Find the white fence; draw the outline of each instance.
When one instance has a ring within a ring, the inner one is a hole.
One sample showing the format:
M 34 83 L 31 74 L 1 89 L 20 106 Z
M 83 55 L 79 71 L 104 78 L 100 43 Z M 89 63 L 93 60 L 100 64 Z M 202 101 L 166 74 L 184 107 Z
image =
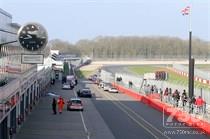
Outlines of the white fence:
M 106 82 L 115 82 L 117 77 L 121 77 L 122 79 L 121 83 L 126 86 L 128 87 L 129 85 L 129 81 L 132 81 L 133 85 L 133 89 L 135 89 L 137 91 L 144 91 L 143 88 L 143 87 L 145 84 L 154 85 L 158 88 L 159 91 L 160 87 L 163 91 L 167 87 L 172 89 L 172 93 L 173 92 L 177 89 L 182 95 L 183 90 L 184 90 L 188 91 L 188 87 L 180 85 L 173 84 L 166 81 L 150 80 L 143 80 L 143 78 L 139 76 L 135 76 L 130 74 L 121 73 L 117 73 L 113 74 L 104 70 L 102 70 L 101 73 L 101 79 Z M 194 94 L 196 97 L 200 96 L 208 103 L 206 104 L 210 104 L 210 92 L 208 90 L 199 88 L 194 88 Z
M 100 77 L 100 79 L 104 81 L 105 82 L 114 82 L 114 75 L 111 73 L 104 70 L 101 70 Z
M 195 69 L 194 71 L 194 75 L 201 78 L 205 79 L 210 80 L 210 72 L 203 71 L 198 69 Z M 178 64 L 173 64 L 173 68 L 178 70 L 181 71 L 188 73 L 189 68 L 188 70 L 188 68 L 190 67 Z
M 152 85 L 156 85 L 158 87 L 162 89 L 165 89 L 167 87 L 172 89 L 172 93 L 176 88 L 181 94 L 185 88 L 186 91 L 188 91 L 188 87 L 180 85 L 173 84 L 165 81 L 164 81 L 148 80 L 147 83 Z M 209 104 L 210 104 L 210 94 L 209 90 L 200 88 L 194 88 L 194 94 L 196 97 L 201 96 L 202 96 L 203 99 Z
M 117 77 L 121 77 L 122 79 L 123 84 L 126 84 L 124 85 L 129 86 L 129 81 L 132 81 L 133 85 L 133 87 L 138 88 L 136 89 L 140 90 L 143 79 L 139 77 L 136 76 L 123 73 L 116 73 L 115 76 L 115 82 Z

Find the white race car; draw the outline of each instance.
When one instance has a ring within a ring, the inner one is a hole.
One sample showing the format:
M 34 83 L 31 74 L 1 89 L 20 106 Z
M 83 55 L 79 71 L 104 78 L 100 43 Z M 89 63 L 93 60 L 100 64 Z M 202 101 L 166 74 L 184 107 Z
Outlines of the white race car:
M 118 93 L 118 91 L 115 87 L 111 87 L 111 89 L 110 87 L 108 91 L 111 93 Z
M 71 89 L 70 83 L 64 83 L 62 87 L 62 89 Z

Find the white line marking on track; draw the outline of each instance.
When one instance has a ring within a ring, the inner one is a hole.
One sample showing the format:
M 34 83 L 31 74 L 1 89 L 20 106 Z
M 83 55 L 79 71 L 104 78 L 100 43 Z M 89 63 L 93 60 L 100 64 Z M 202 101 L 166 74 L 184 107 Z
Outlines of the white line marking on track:
M 163 134 L 160 130 L 155 127 L 150 123 L 147 121 L 133 110 L 121 102 L 120 101 L 120 100 L 113 96 L 109 94 L 105 93 L 101 93 L 101 90 L 99 90 L 94 86 L 92 86 L 94 90 L 96 90 L 105 97 L 109 99 L 110 100 L 114 100 L 117 102 L 111 102 L 115 105 L 125 113 L 134 121 L 139 125 L 149 132 L 152 135 L 157 139 L 159 138 L 154 134 L 151 131 L 151 130 L 143 126 L 142 125 L 138 120 L 128 113 L 128 111 L 129 111 L 145 123 L 146 123 L 146 125 L 150 127 L 154 130 L 156 131 L 161 135 L 168 139 L 170 139 L 170 137 L 166 135 Z
M 90 139 L 89 133 L 85 123 L 84 118 L 82 112 L 80 112 L 80 114 L 82 121 L 84 129 L 87 135 L 87 139 Z
M 84 119 L 83 113 L 80 111 L 80 115 L 83 125 L 85 132 L 87 135 L 87 139 L 90 139 L 90 136 L 86 125 Z M 75 90 L 73 90 L 75 97 L 77 97 Z

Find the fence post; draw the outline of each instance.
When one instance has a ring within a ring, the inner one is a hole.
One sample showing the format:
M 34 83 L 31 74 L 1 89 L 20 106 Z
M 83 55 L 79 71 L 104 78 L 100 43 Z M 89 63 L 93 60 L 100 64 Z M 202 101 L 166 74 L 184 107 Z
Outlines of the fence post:
M 201 98 L 203 98 L 203 90 L 204 89 L 200 88 Z

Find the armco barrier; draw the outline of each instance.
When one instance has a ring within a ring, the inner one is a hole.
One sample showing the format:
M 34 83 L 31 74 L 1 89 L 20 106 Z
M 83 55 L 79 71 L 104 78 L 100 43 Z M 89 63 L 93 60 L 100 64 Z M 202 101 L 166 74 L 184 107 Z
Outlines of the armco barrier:
M 144 96 L 130 89 L 124 87 L 115 83 L 113 83 L 113 87 L 114 86 L 121 92 L 135 99 L 136 100 L 140 101 L 161 112 L 165 111 L 164 112 L 164 114 L 169 115 L 175 114 L 174 113 L 175 110 L 176 112 L 174 118 L 179 121 L 182 122 L 186 123 L 186 125 L 191 126 L 195 128 L 199 129 L 205 132 L 205 133 L 210 135 L 210 123 L 207 122 L 192 116 L 191 115 L 187 113 L 182 111 L 163 103 L 146 96 Z

